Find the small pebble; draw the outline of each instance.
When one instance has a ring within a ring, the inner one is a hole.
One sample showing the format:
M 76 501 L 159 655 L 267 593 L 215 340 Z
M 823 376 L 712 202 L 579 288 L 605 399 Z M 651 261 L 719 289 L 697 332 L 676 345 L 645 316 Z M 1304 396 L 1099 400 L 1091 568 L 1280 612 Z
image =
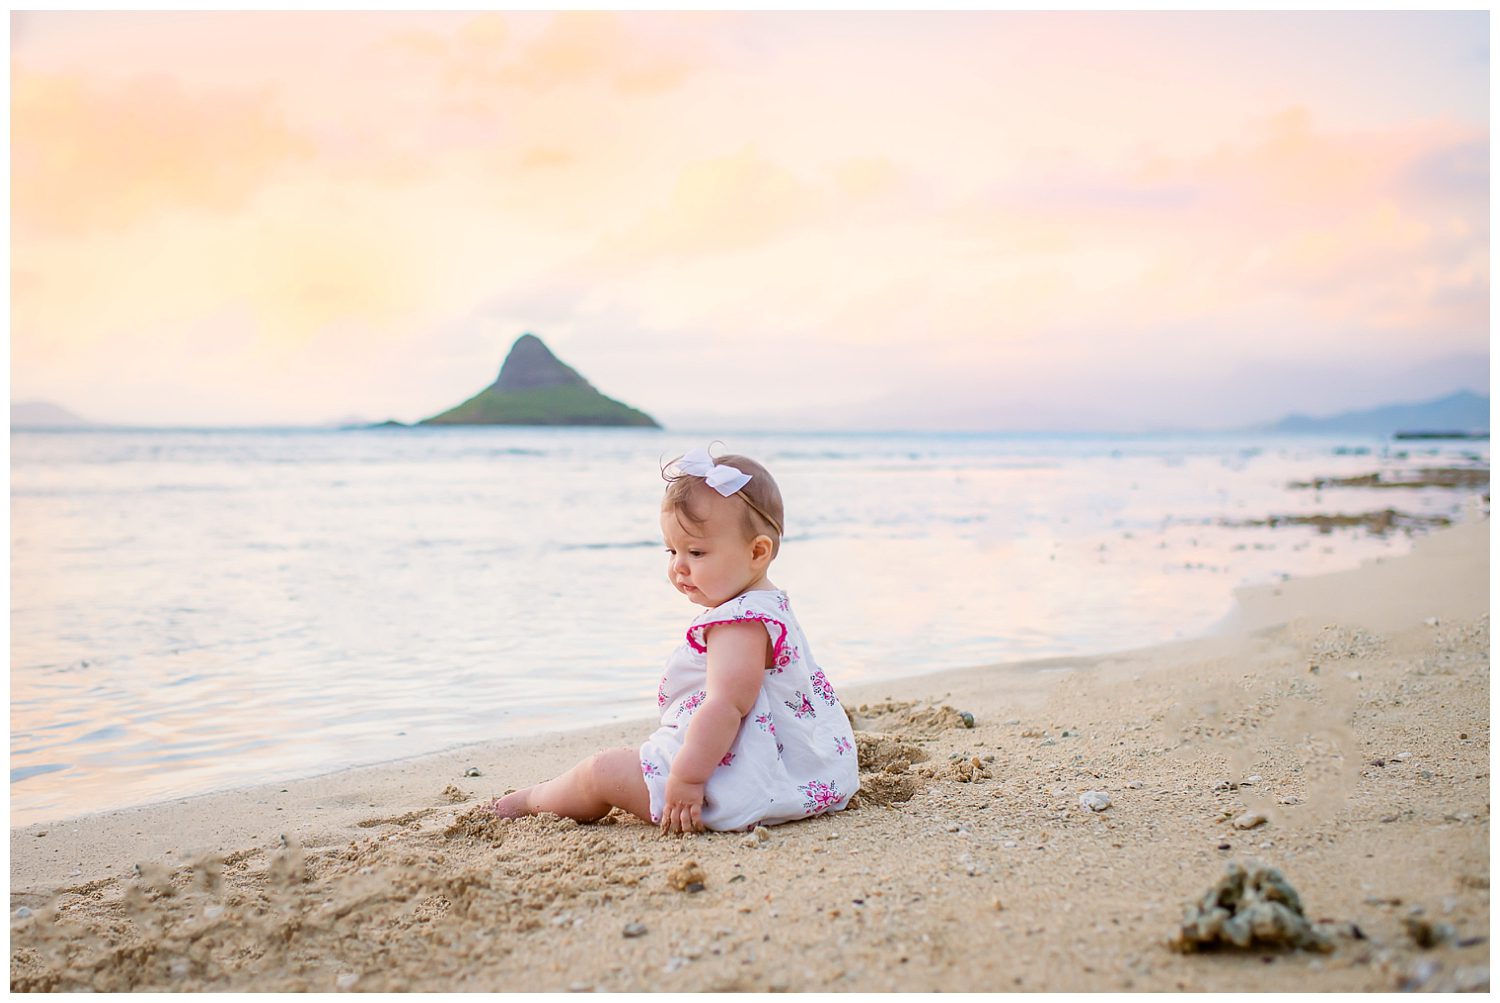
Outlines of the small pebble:
M 1235 818 L 1232 823 L 1235 828 L 1246 830 L 1254 828 L 1267 822 L 1267 818 L 1263 813 L 1256 811 L 1249 811 Z
M 634 938 L 642 936 L 647 932 L 647 928 L 644 924 L 637 922 L 632 922 L 625 925 L 623 929 L 623 936 L 627 938 Z
M 1411 753 L 1404 751 L 1392 757 L 1395 760 L 1403 762 L 1408 761 L 1411 757 Z
M 1435 627 L 1439 625 L 1439 619 L 1436 617 L 1429 617 L 1424 620 L 1424 624 L 1430 627 Z
M 25 919 L 30 917 L 33 913 L 29 907 L 21 906 L 15 910 L 13 914 L 15 919 Z
M 1243 784 L 1250 785 L 1261 782 L 1263 778 L 1259 775 L 1251 775 L 1243 781 Z
M 339 990 L 346 990 L 353 987 L 361 977 L 355 973 L 346 973 L 338 976 L 336 980 L 336 985 Z
M 477 777 L 481 776 L 480 770 L 476 767 L 469 767 L 464 774 L 465 777 Z
M 1470 737 L 1467 732 L 1461 732 L 1459 736 L 1460 740 L 1466 740 Z M 40 833 L 37 835 L 45 835 L 45 833 Z
M 1126 787 L 1129 789 L 1140 789 L 1144 786 L 1142 782 L 1137 780 L 1133 780 L 1126 783 Z
M 1362 674 L 1357 671 L 1351 671 L 1345 674 L 1347 678 L 1354 681 L 1358 681 L 1362 680 Z
M 1413 916 L 1404 919 L 1403 924 L 1408 935 L 1419 948 L 1428 949 L 1453 939 L 1455 935 L 1454 927 L 1446 923 L 1432 923 L 1422 918 Z
M 973 713 L 966 711 L 962 711 L 959 715 L 965 728 L 972 729 L 975 725 L 975 719 Z
M 1020 724 L 1020 718 L 1011 718 L 1004 721 L 1003 724 L 1008 725 L 1016 725 Z
M 1110 796 L 1105 792 L 1092 790 L 1083 793 L 1079 798 L 1079 803 L 1081 807 L 1094 812 L 1101 812 L 1109 808 L 1112 803 Z

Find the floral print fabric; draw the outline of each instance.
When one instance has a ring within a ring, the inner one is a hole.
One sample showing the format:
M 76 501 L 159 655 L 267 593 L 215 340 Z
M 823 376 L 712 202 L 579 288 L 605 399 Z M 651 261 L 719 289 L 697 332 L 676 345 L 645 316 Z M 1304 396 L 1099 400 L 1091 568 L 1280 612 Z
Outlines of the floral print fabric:
M 726 622 L 755 621 L 765 625 L 773 650 L 756 703 L 743 721 L 732 745 L 706 784 L 702 819 L 707 828 L 723 831 L 783 822 L 844 808 L 858 788 L 857 758 L 853 753 L 853 731 L 824 672 L 818 667 L 785 592 L 751 591 L 696 617 L 688 627 L 684 641 L 670 656 L 657 693 L 662 725 L 639 749 L 643 776 L 650 792 L 652 818 L 659 821 L 672 760 L 681 748 L 693 714 L 706 698 L 707 650 L 712 627 Z

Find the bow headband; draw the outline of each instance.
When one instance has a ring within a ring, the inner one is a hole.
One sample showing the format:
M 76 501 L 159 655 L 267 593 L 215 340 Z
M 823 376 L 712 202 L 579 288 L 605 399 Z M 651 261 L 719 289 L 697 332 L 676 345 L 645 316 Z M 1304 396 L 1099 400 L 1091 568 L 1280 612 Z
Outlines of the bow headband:
M 730 465 L 715 463 L 706 449 L 697 448 L 687 452 L 676 464 L 683 474 L 704 478 L 707 485 L 726 498 L 739 493 L 741 488 L 751 480 L 752 476 Z M 739 497 L 781 535 L 782 531 L 780 524 L 745 494 L 740 493 Z
M 683 473 L 704 478 L 707 484 L 725 497 L 729 497 L 751 480 L 751 476 L 732 466 L 715 464 L 707 450 L 699 448 L 691 450 L 678 461 L 678 467 Z

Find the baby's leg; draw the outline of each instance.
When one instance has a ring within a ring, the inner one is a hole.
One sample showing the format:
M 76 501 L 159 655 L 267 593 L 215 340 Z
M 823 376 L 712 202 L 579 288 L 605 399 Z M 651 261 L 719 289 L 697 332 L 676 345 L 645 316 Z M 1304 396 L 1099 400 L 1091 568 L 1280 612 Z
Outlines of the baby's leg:
M 620 807 L 649 822 L 650 811 L 649 794 L 641 773 L 638 749 L 625 747 L 602 751 L 581 762 L 566 773 L 550 781 L 504 796 L 491 807 L 497 815 L 511 818 L 543 812 L 547 812 L 581 821 L 594 821 L 609 813 L 612 807 Z

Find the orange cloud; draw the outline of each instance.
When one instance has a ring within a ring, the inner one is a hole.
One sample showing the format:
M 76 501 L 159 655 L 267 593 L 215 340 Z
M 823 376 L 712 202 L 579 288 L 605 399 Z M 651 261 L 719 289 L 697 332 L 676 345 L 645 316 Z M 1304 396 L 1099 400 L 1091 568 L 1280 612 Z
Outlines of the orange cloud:
M 694 61 L 673 50 L 670 43 L 656 42 L 641 28 L 664 19 L 662 15 L 638 15 L 627 21 L 614 13 L 606 12 L 568 12 L 551 15 L 523 14 L 483 14 L 469 17 L 453 32 L 416 29 L 396 32 L 379 44 L 380 49 L 412 55 L 420 63 L 437 67 L 444 85 L 459 93 L 484 92 L 496 87 L 511 87 L 543 93 L 575 84 L 603 81 L 618 92 L 651 94 L 676 89 L 695 69 Z
M 541 35 L 500 71 L 499 80 L 535 90 L 546 90 L 574 82 L 603 79 L 619 90 L 651 93 L 676 88 L 692 70 L 687 60 L 654 47 L 626 28 L 620 17 L 610 12 L 572 12 L 555 15 L 547 24 Z
M 627 259 L 649 254 L 676 256 L 729 251 L 753 246 L 826 218 L 831 203 L 823 186 L 805 180 L 759 154 L 751 145 L 734 154 L 691 163 L 682 169 L 666 203 L 645 212 L 637 223 L 627 231 L 602 243 L 607 255 Z
M 243 208 L 278 171 L 312 153 L 308 141 L 290 132 L 269 94 L 225 92 L 189 93 L 166 73 L 135 77 L 119 89 L 103 90 L 78 75 L 16 72 L 12 97 L 12 164 L 14 224 L 23 234 L 77 233 L 93 229 L 125 227 L 163 212 L 186 209 L 225 214 Z

